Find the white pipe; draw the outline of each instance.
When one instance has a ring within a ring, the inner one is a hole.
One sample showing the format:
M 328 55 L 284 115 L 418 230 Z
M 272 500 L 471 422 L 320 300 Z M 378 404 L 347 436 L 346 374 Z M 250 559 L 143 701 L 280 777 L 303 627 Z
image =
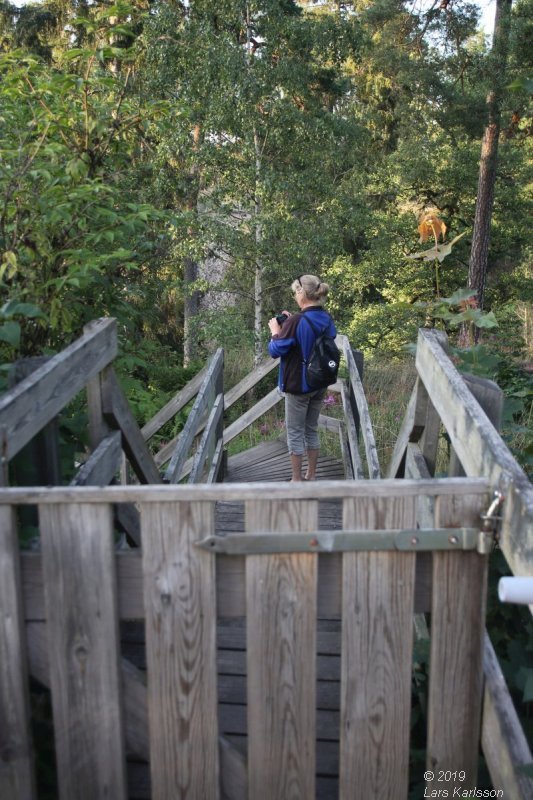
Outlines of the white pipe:
M 504 577 L 499 580 L 498 589 L 499 598 L 501 602 L 506 602 L 529 605 L 533 604 L 533 577 Z

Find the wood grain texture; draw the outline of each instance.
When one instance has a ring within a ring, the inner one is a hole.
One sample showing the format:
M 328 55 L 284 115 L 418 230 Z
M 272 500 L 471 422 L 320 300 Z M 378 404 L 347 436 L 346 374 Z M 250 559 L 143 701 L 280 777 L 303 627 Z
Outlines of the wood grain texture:
M 245 613 L 245 557 L 220 555 L 216 559 L 216 585 L 218 614 L 223 617 L 243 617 Z M 144 608 L 142 594 L 142 556 L 139 550 L 116 552 L 118 588 L 119 616 L 121 620 L 144 619 Z M 339 617 L 341 612 L 342 570 L 341 554 L 319 555 L 319 575 L 317 601 L 318 613 L 321 618 Z M 21 553 L 24 616 L 26 621 L 42 621 L 46 619 L 40 553 Z M 417 579 L 415 587 L 415 611 L 420 612 L 430 611 L 431 554 L 419 553 L 417 563 Z
M 165 482 L 176 483 L 179 479 L 185 462 L 194 439 L 198 432 L 202 420 L 206 412 L 209 412 L 218 393 L 217 388 L 221 380 L 224 358 L 223 351 L 220 347 L 213 357 L 208 368 L 184 427 L 177 440 L 176 446 L 165 474 Z
M 211 410 L 197 450 L 193 458 L 189 479 L 189 483 L 197 483 L 201 482 L 206 464 L 210 466 L 218 443 L 217 436 L 224 409 L 223 394 L 218 394 Z
M 246 560 L 248 711 L 248 769 L 249 797 L 255 800 L 306 800 L 315 796 L 316 589 L 317 585 L 317 557 L 309 554 L 308 555 L 249 556 Z M 251 532 L 266 528 L 273 531 L 312 530 L 317 524 L 317 507 L 315 503 L 272 503 L 260 500 L 245 504 L 246 530 Z
M 96 485 L 104 486 L 109 484 L 117 473 L 119 469 L 122 455 L 121 442 L 121 436 L 119 431 L 113 431 L 102 439 L 94 451 L 80 468 L 71 482 L 71 486 Z
M 0 797 L 11 800 L 34 800 L 36 794 L 29 714 L 28 674 L 23 622 L 17 529 L 14 509 L 0 505 L 0 742 Z
M 124 728 L 126 751 L 129 756 L 145 760 L 149 759 L 148 716 L 145 678 L 145 674 L 138 669 L 127 659 L 122 658 L 120 663 L 124 711 Z M 47 642 L 47 627 L 45 622 L 30 622 L 25 625 L 30 674 L 46 687 L 50 687 L 50 669 Z
M 431 331 L 419 330 L 416 364 L 421 378 L 449 435 L 453 446 L 464 469 L 469 476 L 485 475 L 495 489 L 500 486 L 506 496 L 500 538 L 500 546 L 515 575 L 533 575 L 533 489 L 526 476 L 477 402 Z
M 416 555 L 409 553 L 343 553 L 343 607 L 341 674 L 341 723 L 339 797 L 343 800 L 351 800 L 355 797 L 397 800 L 408 796 L 409 726 L 411 698 L 412 626 Z M 344 501 L 343 526 L 364 529 L 411 527 L 415 521 L 415 498 L 378 499 L 371 497 Z
M 92 506 L 82 505 L 62 505 L 39 508 L 52 696 L 60 800 L 92 800 L 96 797 L 126 798 L 125 757 L 122 721 L 117 602 L 111 510 L 108 505 Z
M 206 532 L 214 529 L 213 509 L 207 503 L 141 505 L 148 684 L 148 694 L 152 787 L 155 800 L 215 800 L 219 795 L 219 769 L 217 716 L 215 568 L 214 557 L 193 545 Z
M 113 360 L 117 352 L 116 323 L 114 319 L 102 319 L 97 321 L 79 339 L 49 360 L 42 366 L 12 389 L 4 393 L 0 400 L 0 425 L 6 425 L 7 441 L 7 450 L 4 454 L 10 459 L 39 431 L 58 414 L 65 405 L 83 389 L 87 382 Z
M 427 766 L 436 776 L 440 770 L 464 770 L 467 776 L 461 785 L 465 788 L 476 787 L 479 744 L 483 673 L 483 641 L 486 597 L 487 557 L 474 552 L 435 552 L 433 556 L 433 591 L 431 621 L 430 671 L 428 705 Z M 445 527 L 476 524 L 481 511 L 479 498 L 457 497 L 452 500 L 439 498 L 435 505 L 435 525 Z M 435 781 L 427 783 L 428 789 L 447 789 L 450 793 L 457 781 Z
M 504 796 L 517 800 L 529 800 L 533 795 L 533 780 L 520 769 L 533 761 L 532 754 L 519 720 L 497 658 L 487 633 L 485 633 L 484 648 L 484 671 L 485 677 L 481 743 L 493 785 L 504 790 Z
M 356 425 L 351 408 L 346 383 L 342 378 L 340 382 L 341 388 L 341 396 L 345 417 L 346 428 L 348 447 L 351 463 L 353 475 L 356 480 L 360 480 L 364 478 L 364 473 L 359 452 L 359 446 Z
M 169 485 L 90 487 L 24 487 L 0 488 L 0 504 L 26 505 L 30 504 L 52 505 L 64 503 L 117 503 L 121 502 L 150 503 L 192 501 L 219 501 L 223 502 L 242 501 L 255 498 L 267 488 L 261 482 L 247 483 L 179 486 Z M 491 486 L 486 478 L 441 478 L 426 480 L 374 480 L 370 486 L 366 479 L 348 482 L 341 480 L 296 483 L 276 482 L 268 485 L 268 497 L 274 500 L 329 500 L 360 497 L 394 497 L 428 495 L 437 496 L 478 494 L 486 497 Z
M 368 405 L 363 387 L 351 348 L 347 347 L 344 352 L 348 368 L 350 380 L 356 402 L 360 420 L 361 430 L 364 442 L 368 471 L 370 479 L 376 479 L 381 477 L 378 454 Z
M 481 407 L 498 433 L 501 429 L 504 399 L 504 393 L 496 383 L 492 380 L 468 374 L 462 374 L 462 376 L 472 394 Z M 453 447 L 451 448 L 450 462 L 448 472 L 449 477 L 464 475 L 465 473 Z

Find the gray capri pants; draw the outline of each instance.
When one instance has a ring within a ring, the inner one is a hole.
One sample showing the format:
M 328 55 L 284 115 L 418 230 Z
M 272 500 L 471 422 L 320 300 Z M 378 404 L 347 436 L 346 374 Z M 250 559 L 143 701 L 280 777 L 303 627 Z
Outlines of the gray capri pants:
M 306 394 L 285 394 L 285 415 L 288 449 L 290 454 L 301 455 L 307 450 L 319 450 L 318 421 L 323 399 L 328 389 L 322 388 Z

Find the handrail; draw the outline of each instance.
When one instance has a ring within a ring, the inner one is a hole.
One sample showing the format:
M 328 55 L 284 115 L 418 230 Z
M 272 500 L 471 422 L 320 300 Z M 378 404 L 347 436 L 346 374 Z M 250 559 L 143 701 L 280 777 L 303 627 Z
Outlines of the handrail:
M 111 318 L 102 318 L 86 327 L 84 334 L 73 343 L 50 359 L 30 375 L 0 397 L 0 428 L 5 428 L 5 440 L 3 444 L 3 456 L 9 461 L 84 388 L 88 381 L 113 361 L 117 354 L 117 342 L 116 321 Z
M 368 405 L 361 380 L 355 362 L 349 343 L 344 346 L 344 353 L 347 364 L 350 381 L 358 409 L 365 449 L 369 478 L 374 479 L 380 478 L 381 474 L 375 439 Z
M 418 339 L 416 364 L 419 375 L 439 416 L 450 437 L 451 442 L 467 475 L 472 476 L 486 475 L 494 488 L 501 489 L 505 497 L 500 535 L 500 546 L 514 574 L 520 576 L 533 576 L 533 487 L 481 407 L 468 388 L 465 382 L 444 351 L 436 332 L 420 329 Z
M 213 357 L 197 395 L 195 402 L 182 431 L 165 474 L 165 481 L 172 483 L 178 482 L 184 464 L 193 441 L 198 432 L 199 425 L 205 412 L 211 408 L 217 394 L 222 391 L 223 350 L 219 348 Z
M 279 359 L 265 361 L 248 374 L 224 395 L 224 410 L 227 410 L 248 391 L 254 387 L 279 364 Z M 171 457 L 184 431 L 182 431 L 161 448 L 155 456 L 155 462 L 159 465 L 165 464 Z M 200 385 L 197 381 L 199 373 L 180 392 L 188 398 L 186 402 L 192 398 Z M 198 427 L 197 433 L 201 433 L 206 423 L 202 421 Z M 149 432 L 152 426 L 150 422 L 145 427 Z M 164 408 L 171 408 L 172 401 Z M 205 368 L 202 372 L 202 378 L 205 373 Z M 183 478 L 183 469 L 181 475 Z

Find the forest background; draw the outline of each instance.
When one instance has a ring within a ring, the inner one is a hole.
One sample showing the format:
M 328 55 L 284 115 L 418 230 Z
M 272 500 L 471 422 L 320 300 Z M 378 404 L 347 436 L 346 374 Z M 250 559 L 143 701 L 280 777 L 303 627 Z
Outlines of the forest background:
M 227 387 L 266 355 L 267 319 L 292 304 L 289 287 L 296 275 L 313 272 L 331 285 L 330 308 L 338 327 L 365 356 L 367 390 L 379 439 L 396 432 L 413 377 L 410 351 L 421 325 L 437 326 L 448 332 L 458 366 L 496 380 L 507 394 L 503 435 L 529 475 L 533 466 L 532 400 L 533 302 L 531 219 L 531 108 L 533 43 L 530 0 L 497 0 L 509 20 L 503 50 L 496 52 L 479 24 L 481 5 L 458 0 L 357 0 L 350 2 L 278 0 L 126 0 L 115 3 L 68 0 L 16 3 L 0 0 L 0 386 L 5 389 L 10 364 L 20 357 L 53 354 L 78 337 L 89 320 L 108 315 L 117 318 L 120 344 L 117 372 L 141 426 L 202 366 L 215 347 L 225 347 Z M 491 634 L 526 725 L 532 726 L 533 673 L 523 655 L 533 655 L 533 627 L 529 618 L 500 610 Z M 490 204 L 476 208 L 482 138 L 497 113 L 497 165 Z M 79 448 L 84 428 L 76 405 L 62 421 L 63 445 Z M 471 265 L 476 232 L 486 251 L 481 291 Z M 172 437 L 183 423 L 183 415 L 162 435 Z

